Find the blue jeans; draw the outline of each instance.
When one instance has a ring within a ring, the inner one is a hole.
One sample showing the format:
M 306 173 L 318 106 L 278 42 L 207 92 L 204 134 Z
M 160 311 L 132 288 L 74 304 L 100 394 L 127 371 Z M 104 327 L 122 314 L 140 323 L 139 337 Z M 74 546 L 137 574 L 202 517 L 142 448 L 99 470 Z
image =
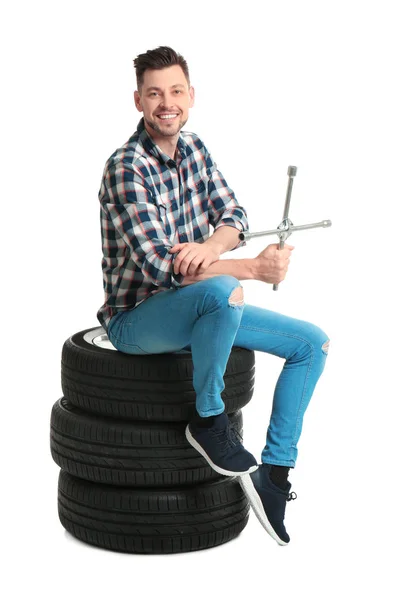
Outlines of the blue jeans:
M 111 319 L 108 330 L 108 338 L 118 351 L 135 355 L 173 353 L 183 350 L 191 352 L 193 364 L 193 387 L 196 393 L 196 409 L 200 416 L 204 417 L 223 413 L 225 406 L 220 394 L 224 389 L 224 375 L 232 346 L 269 353 L 286 359 L 275 388 L 271 416 L 261 460 L 265 463 L 295 467 L 297 456 L 297 444 L 301 433 L 304 414 L 325 364 L 328 350 L 328 336 L 316 325 L 261 308 L 230 297 L 235 289 L 242 287 L 238 279 L 229 275 L 220 275 L 199 281 L 193 284 L 156 293 L 133 309 L 119 312 Z

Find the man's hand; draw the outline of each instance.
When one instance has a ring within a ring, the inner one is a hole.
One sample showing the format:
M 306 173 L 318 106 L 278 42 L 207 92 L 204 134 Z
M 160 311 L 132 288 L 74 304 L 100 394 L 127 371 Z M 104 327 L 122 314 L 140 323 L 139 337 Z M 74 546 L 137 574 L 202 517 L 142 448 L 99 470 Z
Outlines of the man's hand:
M 254 260 L 254 278 L 267 283 L 278 284 L 284 280 L 287 272 L 292 251 L 295 247 L 285 243 L 284 248 L 280 250 L 278 242 L 266 247 Z
M 180 273 L 185 276 L 192 276 L 203 273 L 208 269 L 211 264 L 219 260 L 220 254 L 216 246 L 203 243 L 180 243 L 176 244 L 168 251 L 172 253 L 179 252 L 179 253 L 174 262 L 174 273 L 176 274 Z

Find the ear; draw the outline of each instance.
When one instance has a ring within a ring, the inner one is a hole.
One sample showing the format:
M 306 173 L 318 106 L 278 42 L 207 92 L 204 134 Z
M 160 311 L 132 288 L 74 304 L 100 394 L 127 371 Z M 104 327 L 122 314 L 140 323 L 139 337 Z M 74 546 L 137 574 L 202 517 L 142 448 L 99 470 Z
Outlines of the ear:
M 140 96 L 137 90 L 134 93 L 134 99 L 135 105 L 137 109 L 139 112 L 143 112 L 143 108 L 142 108 Z
M 190 99 L 189 108 L 192 108 L 194 106 L 195 96 L 195 91 L 194 87 L 191 86 L 189 90 Z

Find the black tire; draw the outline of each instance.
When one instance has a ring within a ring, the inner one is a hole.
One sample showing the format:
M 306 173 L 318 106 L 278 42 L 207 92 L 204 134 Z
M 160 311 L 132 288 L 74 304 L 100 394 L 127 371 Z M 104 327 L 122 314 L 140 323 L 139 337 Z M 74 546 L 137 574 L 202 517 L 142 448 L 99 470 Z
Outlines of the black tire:
M 185 436 L 186 423 L 139 422 L 112 419 L 89 414 L 74 406 L 62 397 L 53 406 L 51 414 L 51 424 L 50 444 L 52 457 L 56 464 L 70 474 L 85 480 L 117 486 L 156 487 L 190 485 L 212 481 L 221 476 L 211 468 L 201 454 L 188 443 Z M 228 417 L 242 437 L 243 426 L 241 410 Z
M 236 477 L 221 477 L 216 481 L 195 487 L 155 490 L 148 490 L 140 488 L 121 488 L 92 483 L 76 478 L 61 469 L 58 484 L 58 513 L 62 526 L 75 537 L 89 544 L 111 550 L 125 553 L 164 554 L 194 551 L 214 547 L 232 540 L 245 528 L 249 517 L 249 504 Z
M 148 355 L 130 355 L 117 351 L 110 343 L 103 327 L 84 330 L 71 336 L 64 344 L 62 351 L 61 382 L 63 394 L 71 403 L 87 412 L 108 417 L 136 420 L 187 422 L 196 414 L 195 405 L 195 392 L 192 385 L 193 375 L 192 353 L 186 351 Z M 221 394 L 227 413 L 232 413 L 242 408 L 251 400 L 254 390 L 255 368 L 255 352 L 249 350 L 233 346 L 224 375 L 225 388 Z M 105 341 L 110 346 L 106 347 L 96 345 Z

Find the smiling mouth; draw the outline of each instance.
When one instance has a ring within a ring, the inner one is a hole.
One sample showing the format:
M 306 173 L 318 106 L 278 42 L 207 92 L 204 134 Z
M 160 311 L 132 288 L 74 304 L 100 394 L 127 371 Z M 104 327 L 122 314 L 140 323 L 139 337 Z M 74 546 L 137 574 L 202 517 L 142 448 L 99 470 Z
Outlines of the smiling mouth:
M 157 118 L 163 122 L 173 122 L 178 116 L 178 114 L 174 113 L 168 113 L 170 114 L 161 115 L 157 115 Z

